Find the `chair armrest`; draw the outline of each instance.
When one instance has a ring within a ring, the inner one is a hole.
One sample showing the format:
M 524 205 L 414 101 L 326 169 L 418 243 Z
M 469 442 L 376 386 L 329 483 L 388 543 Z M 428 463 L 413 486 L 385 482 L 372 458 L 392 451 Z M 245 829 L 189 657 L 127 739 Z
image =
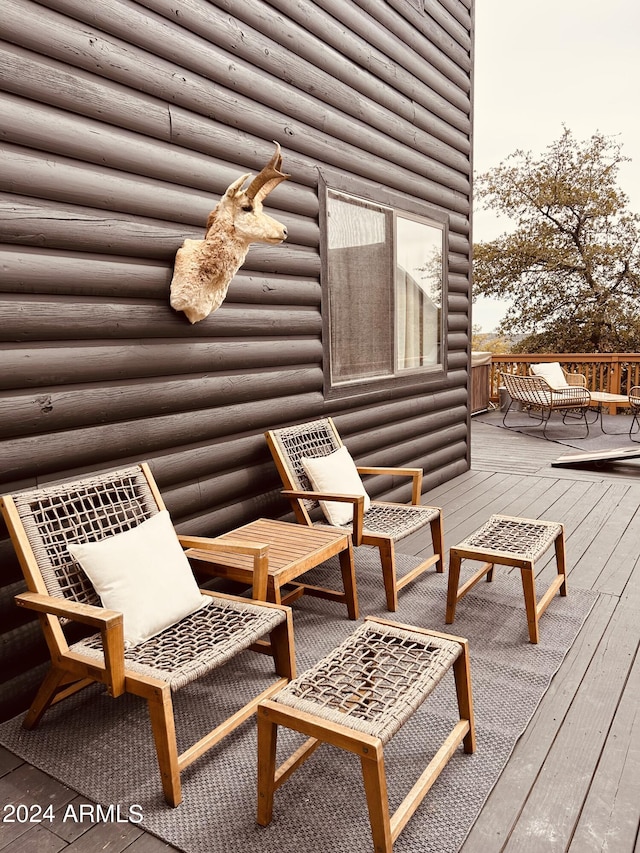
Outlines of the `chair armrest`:
M 234 554 L 240 554 L 253 557 L 253 571 L 252 598 L 256 600 L 267 601 L 268 563 L 269 545 L 261 543 L 252 544 L 237 542 L 232 540 L 179 534 L 178 538 L 181 545 L 186 549 L 188 557 L 193 556 L 197 559 L 196 555 L 189 555 L 188 550 Z
M 123 622 L 122 613 L 95 605 L 84 604 L 40 593 L 24 592 L 13 597 L 17 605 L 38 612 L 47 613 L 79 622 L 98 628 L 116 621 Z
M 353 544 L 358 547 L 362 542 L 364 511 L 364 495 L 335 494 L 311 491 L 293 490 L 283 490 L 281 494 L 287 498 L 306 499 L 317 501 L 323 500 L 325 501 L 348 502 L 354 505 L 352 534 Z
M 580 373 L 569 373 L 565 371 L 565 377 L 568 385 L 573 386 L 581 387 L 587 389 L 587 380 L 585 375 Z
M 423 470 L 419 468 L 401 468 L 385 467 L 357 466 L 358 473 L 367 475 L 374 474 L 410 477 L 412 480 L 412 498 L 411 503 L 414 505 L 419 505 L 421 501 Z
M 33 610 L 39 613 L 62 617 L 99 629 L 101 637 L 105 662 L 106 685 L 111 695 L 115 697 L 122 695 L 125 691 L 124 655 L 123 615 L 120 611 L 109 610 L 99 606 L 84 604 L 39 593 L 25 592 L 14 596 L 17 606 Z
M 554 389 L 550 388 L 551 398 L 551 406 L 561 408 L 567 404 L 575 406 L 589 406 L 591 401 L 591 396 L 589 391 L 585 388 L 581 386 L 572 386 L 562 389 Z

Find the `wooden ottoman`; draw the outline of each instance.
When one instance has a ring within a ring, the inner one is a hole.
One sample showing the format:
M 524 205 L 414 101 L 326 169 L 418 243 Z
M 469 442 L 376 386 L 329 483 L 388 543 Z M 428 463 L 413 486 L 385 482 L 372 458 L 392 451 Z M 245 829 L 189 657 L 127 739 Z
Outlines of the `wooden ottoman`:
M 475 751 L 475 733 L 467 640 L 369 617 L 341 645 L 271 698 L 258 705 L 258 823 L 266 827 L 272 817 L 274 793 L 323 741 L 360 756 L 375 853 L 391 853 L 394 842 L 448 761 L 462 741 L 467 754 Z M 419 707 L 450 668 L 454 673 L 460 719 L 393 816 L 389 814 L 383 747 Z M 283 725 L 306 735 L 310 738 L 276 771 L 277 725 Z
M 537 644 L 539 640 L 539 619 L 558 590 L 563 597 L 567 595 L 565 560 L 564 527 L 561 523 L 499 515 L 493 515 L 483 526 L 450 550 L 448 585 L 446 612 L 446 623 L 450 625 L 454 621 L 457 602 L 486 574 L 488 582 L 493 580 L 493 568 L 496 563 L 520 568 L 524 594 L 525 606 L 531 643 Z M 555 547 L 557 575 L 539 602 L 536 602 L 534 564 L 548 549 L 553 543 Z M 484 561 L 482 566 L 458 589 L 461 563 L 463 559 Z

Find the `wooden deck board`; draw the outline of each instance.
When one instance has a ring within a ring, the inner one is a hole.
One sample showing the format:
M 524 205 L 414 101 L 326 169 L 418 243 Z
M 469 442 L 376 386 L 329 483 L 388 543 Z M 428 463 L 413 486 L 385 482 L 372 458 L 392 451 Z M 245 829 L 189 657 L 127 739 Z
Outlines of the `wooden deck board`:
M 502 471 L 509 454 L 521 447 L 531 471 L 522 480 L 554 479 L 558 472 L 584 487 L 579 492 L 571 485 L 548 507 L 548 517 L 566 524 L 569 586 L 599 589 L 600 598 L 542 701 L 463 846 L 462 853 L 491 853 L 499 851 L 534 853 L 605 851 L 628 853 L 637 850 L 640 821 L 637 762 L 637 659 L 640 631 L 637 616 L 640 606 L 640 571 L 637 558 L 640 524 L 636 517 L 640 499 L 640 479 L 610 467 L 590 470 L 549 468 L 556 451 L 550 452 L 544 441 L 517 434 L 517 443 L 503 444 L 501 430 Z M 487 444 L 493 434 L 484 427 L 474 428 L 472 467 L 496 458 L 496 450 Z M 550 555 L 543 573 L 552 572 Z
M 486 853 L 503 850 L 542 768 L 594 654 L 594 648 L 600 641 L 612 617 L 616 604 L 612 597 L 602 596 L 595 604 L 582 631 L 574 643 L 523 735 L 518 742 L 500 778 L 489 796 L 481 813 L 461 849 L 463 853 Z M 562 796 L 555 805 L 562 809 Z
M 581 816 L 591 783 L 607 741 L 610 728 L 627 682 L 629 665 L 634 659 L 638 644 L 631 624 L 637 624 L 637 613 L 621 614 L 616 607 L 616 618 L 611 620 L 577 691 L 552 747 L 547 755 L 504 850 L 532 853 L 552 853 L 566 850 L 571 843 L 576 824 Z
M 629 679 L 619 705 L 576 830 L 569 848 L 569 853 L 599 853 L 604 850 L 631 853 L 636 849 L 640 819 L 640 713 L 640 658 L 636 657 Z
M 517 745 L 462 848 L 460 853 L 596 853 L 638 853 L 640 846 L 640 753 L 640 660 L 637 654 L 640 640 L 640 564 L 637 545 L 640 539 L 640 474 L 625 466 L 587 469 L 553 468 L 551 464 L 563 451 L 559 444 L 498 429 L 473 419 L 472 469 L 426 494 L 424 502 L 443 507 L 446 548 L 452 546 L 495 512 L 560 520 L 566 527 L 569 588 L 590 588 L 599 592 L 596 604 Z M 171 853 L 173 848 L 131 826 L 132 834 L 118 837 L 119 826 L 111 835 L 100 825 L 77 827 L 72 835 L 54 826 L 50 837 L 30 831 L 0 844 L 0 851 L 65 851 L 69 853 L 93 853 L 104 848 L 142 853 Z M 20 796 L 23 803 L 47 793 L 61 803 L 72 802 L 75 794 L 0 748 L 0 798 Z M 431 549 L 429 528 L 401 542 L 398 550 L 419 555 Z M 556 570 L 552 550 L 536 566 L 541 588 Z

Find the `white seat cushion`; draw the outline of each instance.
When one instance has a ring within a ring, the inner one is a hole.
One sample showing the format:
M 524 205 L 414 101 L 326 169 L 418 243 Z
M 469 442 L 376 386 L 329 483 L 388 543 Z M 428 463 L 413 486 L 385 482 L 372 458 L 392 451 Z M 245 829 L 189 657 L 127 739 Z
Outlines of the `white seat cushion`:
M 334 494 L 357 495 L 364 495 L 364 512 L 370 508 L 370 499 L 363 484 L 355 464 L 346 447 L 342 446 L 336 451 L 328 455 L 317 457 L 302 457 L 301 463 L 315 491 Z M 330 501 L 319 501 L 327 520 L 333 525 L 338 526 L 348 524 L 353 518 L 353 504 Z
M 208 603 L 209 599 L 200 592 L 189 563 L 179 542 L 167 511 L 163 510 L 129 531 L 113 535 L 99 541 L 70 544 L 67 549 L 89 577 L 105 608 L 123 613 L 125 645 L 130 648 L 157 634 Z

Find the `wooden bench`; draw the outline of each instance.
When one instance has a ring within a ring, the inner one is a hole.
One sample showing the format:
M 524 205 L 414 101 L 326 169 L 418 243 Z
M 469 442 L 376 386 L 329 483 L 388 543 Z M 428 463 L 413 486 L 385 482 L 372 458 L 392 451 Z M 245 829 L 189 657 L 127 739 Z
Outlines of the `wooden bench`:
M 375 853 L 391 853 L 393 843 L 462 741 L 466 753 L 475 751 L 475 734 L 467 641 L 461 638 L 369 617 L 340 646 L 258 708 L 258 824 L 265 826 L 271 822 L 275 792 L 323 741 L 360 756 Z M 454 673 L 460 719 L 393 816 L 389 814 L 383 747 L 420 706 L 451 667 Z M 308 740 L 276 771 L 276 742 L 278 724 L 308 735 Z

